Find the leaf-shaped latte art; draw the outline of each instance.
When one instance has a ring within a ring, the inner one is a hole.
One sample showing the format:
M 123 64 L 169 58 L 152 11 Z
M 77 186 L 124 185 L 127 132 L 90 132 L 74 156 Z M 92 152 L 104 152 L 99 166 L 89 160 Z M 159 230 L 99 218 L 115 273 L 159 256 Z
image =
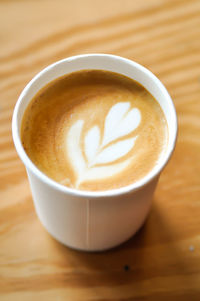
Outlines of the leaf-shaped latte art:
M 124 156 L 133 148 L 135 141 L 137 137 L 133 137 L 135 138 L 131 138 L 117 142 L 106 148 L 101 151 L 97 156 L 95 164 L 104 164 L 113 162 L 120 158 Z
M 98 151 L 100 139 L 100 131 L 98 127 L 99 126 L 94 126 L 93 128 L 89 130 L 85 137 L 85 152 L 87 159 L 89 163 L 93 161 Z
M 130 102 L 120 102 L 113 106 L 108 113 L 105 120 L 103 137 L 102 138 L 102 143 L 100 143 L 100 130 L 97 125 L 93 126 L 85 135 L 84 140 L 84 151 L 87 161 L 84 157 L 80 146 L 80 142 L 84 121 L 80 120 L 73 124 L 68 133 L 67 138 L 66 145 L 69 158 L 72 164 L 77 177 L 76 185 L 77 189 L 81 183 L 87 180 L 95 180 L 111 177 L 125 169 L 131 163 L 131 158 L 125 158 L 122 162 L 117 160 L 122 159 L 133 149 L 137 136 L 125 139 L 125 136 L 133 132 L 137 128 L 140 123 L 141 118 L 140 111 L 136 108 L 130 109 Z
M 84 159 L 82 155 L 82 152 L 80 148 L 80 142 L 81 134 L 84 122 L 83 120 L 79 120 L 74 124 L 73 124 L 68 133 L 67 139 L 67 143 L 66 145 L 69 157 L 71 162 L 73 162 L 73 166 L 76 173 L 80 175 L 81 174 L 83 173 L 86 167 L 86 164 Z
M 105 145 L 116 139 L 124 136 L 131 133 L 133 131 L 137 128 L 139 124 L 141 119 L 140 112 L 137 108 L 134 108 L 128 112 L 128 111 L 130 107 L 130 103 L 128 102 L 120 102 L 113 106 L 110 110 L 106 118 L 105 123 L 105 132 L 104 134 L 103 145 Z

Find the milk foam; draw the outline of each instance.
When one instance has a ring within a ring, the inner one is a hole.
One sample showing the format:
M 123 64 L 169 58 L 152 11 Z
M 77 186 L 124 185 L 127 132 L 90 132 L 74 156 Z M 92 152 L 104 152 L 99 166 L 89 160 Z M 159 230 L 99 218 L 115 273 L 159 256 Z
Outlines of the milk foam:
M 53 81 L 36 94 L 25 111 L 22 122 L 21 135 L 24 148 L 29 157 L 36 166 L 49 177 L 66 186 L 83 190 L 96 191 L 114 189 L 129 185 L 139 180 L 151 171 L 160 159 L 167 143 L 168 135 L 168 129 L 164 114 L 158 103 L 148 91 L 133 80 L 116 73 L 100 70 L 81 70 L 64 76 Z
M 133 149 L 137 136 L 125 139 L 128 134 L 132 133 L 139 126 L 141 119 L 141 113 L 136 107 L 130 110 L 131 104 L 128 102 L 120 102 L 112 106 L 105 119 L 103 137 L 101 137 L 101 133 L 99 127 L 96 125 L 89 129 L 84 138 L 84 148 L 82 151 L 80 142 L 84 124 L 87 120 L 79 120 L 74 124 L 72 125 L 67 134 L 66 145 L 67 153 L 76 175 L 76 181 L 75 185 L 77 189 L 81 183 L 87 180 L 105 179 L 111 177 L 125 169 L 131 162 L 131 158 L 122 159 Z M 85 158 L 83 154 L 83 153 L 85 153 Z

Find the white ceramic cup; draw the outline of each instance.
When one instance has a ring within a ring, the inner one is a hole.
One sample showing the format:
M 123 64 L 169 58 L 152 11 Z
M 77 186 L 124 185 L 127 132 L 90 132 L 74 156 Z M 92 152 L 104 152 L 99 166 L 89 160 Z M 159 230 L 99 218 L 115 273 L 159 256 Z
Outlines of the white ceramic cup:
M 60 242 L 70 247 L 81 250 L 94 251 L 105 250 L 117 246 L 131 237 L 141 226 L 145 220 L 150 209 L 152 197 L 160 174 L 170 157 L 174 149 L 177 135 L 177 121 L 176 112 L 172 101 L 167 91 L 161 82 L 148 70 L 142 66 L 130 60 L 118 56 L 103 54 L 87 54 L 67 58 L 51 65 L 44 69 L 31 80 L 22 92 L 15 107 L 12 122 L 12 128 L 14 143 L 17 151 L 26 168 L 32 192 L 34 202 L 37 214 L 41 222 L 50 234 Z M 81 191 L 63 186 L 48 177 L 39 170 L 31 161 L 24 150 L 21 142 L 20 133 L 21 122 L 25 110 L 28 104 L 36 93 L 43 87 L 51 81 L 61 76 L 71 72 L 84 69 L 101 69 L 116 72 L 127 76 L 135 80 L 144 86 L 156 99 L 159 103 L 166 117 L 169 133 L 169 138 L 165 153 L 160 161 L 151 172 L 137 182 L 122 188 L 107 191 L 95 192 Z

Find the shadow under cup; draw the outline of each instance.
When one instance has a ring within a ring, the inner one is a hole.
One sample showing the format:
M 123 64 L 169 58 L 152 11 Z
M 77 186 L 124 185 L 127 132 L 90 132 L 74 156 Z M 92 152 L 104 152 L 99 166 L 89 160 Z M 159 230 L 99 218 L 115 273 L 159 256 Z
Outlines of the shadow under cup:
M 175 109 L 171 98 L 163 85 L 150 71 L 138 64 L 130 60 L 118 56 L 102 54 L 88 54 L 71 57 L 57 62 L 49 66 L 43 70 L 32 79 L 22 92 L 15 107 L 13 116 L 12 125 L 13 139 L 17 151 L 26 168 L 32 192 L 34 203 L 38 217 L 43 225 L 52 236 L 62 243 L 70 247 L 81 250 L 94 251 L 105 250 L 117 246 L 131 237 L 142 225 L 149 211 L 151 205 L 151 201 L 160 173 L 170 158 L 175 146 L 177 133 L 177 119 Z M 100 69 L 119 73 L 133 79 L 138 82 L 148 90 L 159 103 L 165 115 L 167 121 L 169 136 L 167 148 L 158 164 L 143 178 L 137 182 L 128 186 L 113 190 L 97 192 L 81 191 L 66 187 L 59 184 L 42 173 L 30 160 L 24 150 L 20 138 L 20 130 L 22 118 L 25 110 L 28 104 L 39 90 L 53 80 L 68 73 L 86 69 Z

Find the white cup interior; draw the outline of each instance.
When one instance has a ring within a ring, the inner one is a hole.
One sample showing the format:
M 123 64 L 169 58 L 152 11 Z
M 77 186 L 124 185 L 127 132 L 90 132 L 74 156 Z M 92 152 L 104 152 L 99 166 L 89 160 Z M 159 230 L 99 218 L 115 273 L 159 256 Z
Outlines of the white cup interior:
M 134 189 L 138 189 L 159 174 L 168 161 L 174 149 L 177 135 L 177 120 L 175 108 L 170 96 L 160 80 L 148 70 L 142 66 L 130 60 L 118 56 L 103 54 L 87 54 L 72 57 L 59 61 L 49 66 L 36 75 L 29 83 L 22 92 L 15 107 L 12 124 L 13 138 L 18 153 L 25 166 L 47 183 L 54 186 L 57 189 L 81 196 L 93 197 L 106 196 L 124 193 Z M 167 147 L 159 163 L 143 178 L 137 182 L 122 188 L 107 191 L 97 192 L 80 191 L 66 187 L 57 183 L 42 173 L 31 161 L 26 154 L 23 148 L 20 137 L 20 130 L 22 118 L 25 110 L 28 104 L 36 93 L 43 87 L 51 81 L 65 74 L 84 69 L 100 69 L 120 73 L 133 79 L 138 82 L 150 92 L 159 103 L 165 115 L 167 121 L 169 134 Z

